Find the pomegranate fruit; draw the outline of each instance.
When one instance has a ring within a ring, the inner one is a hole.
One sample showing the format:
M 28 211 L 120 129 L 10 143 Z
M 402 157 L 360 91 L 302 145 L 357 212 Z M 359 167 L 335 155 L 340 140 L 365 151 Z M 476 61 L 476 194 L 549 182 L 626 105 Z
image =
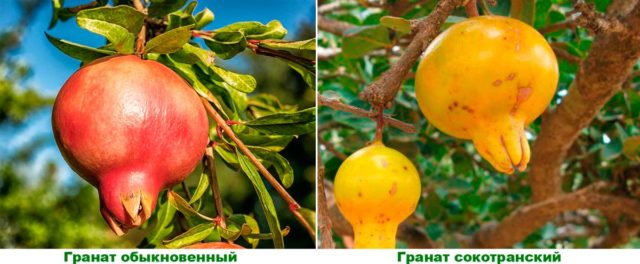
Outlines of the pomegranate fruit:
M 127 230 L 141 225 L 150 217 L 155 207 L 158 193 L 162 190 L 182 181 L 197 165 L 203 155 L 208 139 L 208 121 L 205 110 L 197 94 L 182 78 L 160 63 L 128 55 L 102 58 L 82 67 L 69 78 L 61 89 L 54 103 L 52 121 L 54 136 L 64 158 L 74 171 L 98 189 L 102 215 L 112 230 L 118 235 L 123 235 Z
M 435 127 L 454 137 L 472 140 L 480 155 L 492 164 L 498 171 L 510 174 L 514 172 L 514 167 L 521 171 L 525 170 L 530 158 L 530 150 L 524 129 L 546 109 L 555 93 L 559 75 L 557 61 L 553 51 L 543 36 L 527 24 L 512 18 L 492 16 L 482 16 L 470 18 L 454 25 L 441 34 L 429 45 L 418 68 L 415 81 L 416 97 L 420 107 L 425 116 Z
M 385 146 L 380 142 L 374 142 L 373 144 L 357 151 L 348 157 L 339 168 L 334 181 L 334 192 L 337 206 L 354 229 L 355 248 L 396 248 L 396 234 L 399 224 L 412 214 L 415 210 L 420 197 L 421 184 L 419 175 L 415 167 L 409 159 L 397 150 Z
M 205 243 L 198 243 L 188 246 L 184 247 L 184 249 L 245 249 L 245 248 L 239 245 L 231 243 L 223 242 L 209 242 Z

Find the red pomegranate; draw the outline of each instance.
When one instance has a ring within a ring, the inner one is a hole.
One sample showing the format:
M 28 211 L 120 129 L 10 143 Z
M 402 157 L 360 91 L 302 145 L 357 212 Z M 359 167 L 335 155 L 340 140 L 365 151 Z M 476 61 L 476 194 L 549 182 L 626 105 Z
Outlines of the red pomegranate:
M 123 235 L 128 229 L 140 226 L 151 216 L 156 204 L 158 193 L 162 190 L 182 181 L 197 165 L 203 155 L 208 139 L 208 121 L 205 110 L 197 94 L 183 79 L 168 68 L 158 62 L 141 59 L 132 55 L 102 58 L 82 67 L 69 78 L 60 90 L 53 108 L 52 124 L 56 141 L 67 163 L 82 177 L 98 189 L 102 215 L 112 230 L 118 235 Z

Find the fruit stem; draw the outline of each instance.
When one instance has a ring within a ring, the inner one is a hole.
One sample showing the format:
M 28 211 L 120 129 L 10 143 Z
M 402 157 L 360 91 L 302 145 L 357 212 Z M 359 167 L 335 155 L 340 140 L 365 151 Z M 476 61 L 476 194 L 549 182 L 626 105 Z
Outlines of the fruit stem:
M 206 159 L 206 163 L 205 170 L 208 169 L 207 175 L 208 175 L 213 198 L 214 202 L 216 208 L 217 218 L 219 218 L 219 224 L 222 228 L 226 228 L 226 223 L 224 215 L 224 212 L 220 190 L 217 177 L 217 173 L 215 167 L 215 157 L 213 154 L 213 149 L 211 146 L 207 146 L 205 153 Z
M 288 203 L 290 208 L 301 208 L 295 200 L 285 189 L 256 157 L 240 139 L 236 136 L 231 127 L 227 125 L 223 117 L 214 109 L 206 98 L 201 98 L 202 101 L 205 108 L 208 113 L 222 130 L 250 160 L 254 164 L 264 177 L 273 187 L 284 200 Z M 315 231 L 315 227 L 312 227 L 309 223 L 298 210 L 291 210 L 297 220 L 303 225 L 310 235 L 314 243 L 316 239 Z
M 467 4 L 465 6 L 465 10 L 468 17 L 475 17 L 479 16 L 479 12 L 477 6 L 477 0 L 468 0 Z
M 142 57 L 143 52 L 144 53 L 146 37 L 146 20 L 147 10 L 142 1 L 144 0 L 134 0 L 133 3 L 135 8 L 139 11 L 145 15 L 145 21 L 142 26 L 140 32 L 138 33 L 135 45 L 135 54 L 140 57 Z
M 384 122 L 384 115 L 383 113 L 384 109 L 382 106 L 378 106 L 377 108 L 376 106 L 377 113 L 376 120 L 377 124 L 373 143 L 382 143 L 383 132 Z

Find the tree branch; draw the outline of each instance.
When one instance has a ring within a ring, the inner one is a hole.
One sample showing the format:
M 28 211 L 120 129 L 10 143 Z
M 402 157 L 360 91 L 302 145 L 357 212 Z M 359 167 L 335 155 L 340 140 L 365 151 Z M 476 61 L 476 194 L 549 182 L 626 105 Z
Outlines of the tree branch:
M 137 38 L 135 44 L 135 51 L 136 55 L 141 56 L 144 52 L 145 45 L 146 39 L 146 22 L 144 22 L 137 36 Z M 146 21 L 147 10 L 143 3 L 141 2 L 144 0 L 133 0 L 134 7 L 140 12 L 144 14 L 145 15 L 145 19 Z
M 324 183 L 324 174 L 325 168 L 322 162 L 321 155 L 318 149 L 317 160 L 317 168 L 318 166 L 317 175 L 317 193 L 319 229 L 321 234 L 321 244 L 320 248 L 331 249 L 336 248 L 332 237 L 332 223 L 329 214 Z
M 318 29 L 338 36 L 344 36 L 346 31 L 356 27 L 353 25 L 348 23 L 327 18 L 323 16 L 318 16 L 317 22 L 318 24 Z
M 637 221 L 640 220 L 640 200 L 603 193 L 612 186 L 604 182 L 600 182 L 572 193 L 560 195 L 541 202 L 519 208 L 513 212 L 498 224 L 493 222 L 482 225 L 479 231 L 474 236 L 470 247 L 477 248 L 501 248 L 510 247 L 517 242 L 521 241 L 534 231 L 563 212 L 584 209 L 615 210 L 625 214 Z
M 424 20 L 417 24 L 417 33 L 405 51 L 399 59 L 390 69 L 386 71 L 375 81 L 364 90 L 360 95 L 361 98 L 367 101 L 372 105 L 377 106 L 389 107 L 405 78 L 419 57 L 424 51 L 432 40 L 439 34 L 442 25 L 454 8 L 462 4 L 463 0 L 441 0 L 432 13 Z
M 317 95 L 318 99 L 318 104 L 329 107 L 333 109 L 352 113 L 356 115 L 365 117 L 370 118 L 375 118 L 379 113 L 369 111 L 353 106 L 345 104 L 341 102 L 337 99 L 332 99 L 325 97 L 321 95 Z M 415 133 L 416 131 L 415 127 L 412 125 L 388 116 L 389 115 L 385 115 L 384 118 L 385 122 L 389 125 L 397 128 L 407 133 Z
M 235 134 L 229 125 L 228 126 L 225 119 L 214 109 L 206 98 L 201 98 L 203 105 L 208 113 L 222 130 L 250 160 L 253 163 L 263 176 L 277 192 L 287 203 L 289 206 L 290 210 L 295 217 L 306 229 L 315 243 L 316 236 L 315 233 L 315 227 L 312 227 L 309 223 L 298 210 L 300 206 L 295 200 L 277 180 L 255 156 L 248 148 Z
M 226 220 L 224 215 L 224 211 L 222 201 L 222 197 L 220 191 L 215 164 L 215 158 L 212 147 L 208 146 L 205 152 L 206 162 L 205 170 L 209 169 L 206 173 L 209 178 L 209 184 L 211 189 L 215 207 L 216 207 L 217 218 L 221 227 L 226 229 Z
M 627 28 L 622 31 L 603 31 L 595 36 L 589 55 L 583 61 L 569 90 L 562 103 L 553 111 L 549 111 L 542 116 L 541 130 L 536 141 L 533 145 L 529 179 L 532 189 L 532 202 L 540 202 L 561 193 L 561 182 L 562 176 L 561 167 L 569 149 L 577 138 L 583 128 L 589 125 L 600 109 L 614 94 L 618 92 L 640 56 L 640 4 L 636 4 L 632 11 L 620 22 Z
M 98 2 L 97 1 L 93 1 L 85 4 L 80 4 L 80 5 L 68 8 L 66 9 L 71 13 L 77 13 L 83 10 L 92 8 L 97 6 L 98 4 Z

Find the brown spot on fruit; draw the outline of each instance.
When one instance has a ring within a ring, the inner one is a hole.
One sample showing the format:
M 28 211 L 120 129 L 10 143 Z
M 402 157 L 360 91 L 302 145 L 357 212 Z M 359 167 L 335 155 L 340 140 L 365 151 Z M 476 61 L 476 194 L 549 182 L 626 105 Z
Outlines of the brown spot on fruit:
M 475 111 L 471 108 L 465 105 L 461 107 L 463 108 L 462 109 L 467 112 L 471 114 L 473 114 Z
M 532 92 L 532 88 L 530 84 L 529 84 L 525 86 L 518 86 L 516 98 L 516 101 L 512 108 L 510 112 L 513 116 L 518 110 L 521 104 L 525 102 L 530 96 Z
M 510 73 L 506 78 L 505 80 L 507 81 L 511 81 L 511 80 L 515 79 L 516 75 L 516 73 Z
M 407 166 L 403 166 L 403 168 L 406 172 L 408 169 L 408 167 Z
M 502 84 L 502 80 L 496 80 L 492 83 L 493 85 L 494 86 L 500 86 Z
M 362 196 L 363 198 L 363 194 L 360 192 L 359 191 L 357 195 L 359 195 L 357 196 L 361 198 Z
M 389 193 L 392 197 L 397 191 L 397 184 L 398 183 L 394 182 L 393 183 L 390 190 L 389 189 Z
M 453 104 L 454 107 L 458 107 L 458 102 L 456 101 L 454 101 Z

